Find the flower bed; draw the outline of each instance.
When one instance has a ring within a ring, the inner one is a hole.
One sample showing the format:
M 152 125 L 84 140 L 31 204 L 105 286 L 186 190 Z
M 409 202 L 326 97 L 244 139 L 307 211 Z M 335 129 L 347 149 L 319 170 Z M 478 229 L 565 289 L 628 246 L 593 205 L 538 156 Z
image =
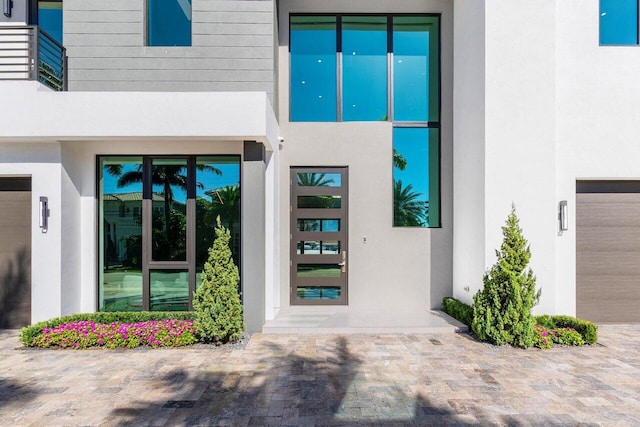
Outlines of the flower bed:
M 165 320 L 152 320 L 136 323 L 123 323 L 115 322 L 108 324 L 103 324 L 92 321 L 78 321 L 66 323 L 50 328 L 45 328 L 31 341 L 30 346 L 45 348 L 69 348 L 80 349 L 92 347 L 119 348 L 133 348 L 141 346 L 160 347 L 174 347 L 194 344 L 197 341 L 193 324 L 193 320 L 182 320 L 169 319 Z

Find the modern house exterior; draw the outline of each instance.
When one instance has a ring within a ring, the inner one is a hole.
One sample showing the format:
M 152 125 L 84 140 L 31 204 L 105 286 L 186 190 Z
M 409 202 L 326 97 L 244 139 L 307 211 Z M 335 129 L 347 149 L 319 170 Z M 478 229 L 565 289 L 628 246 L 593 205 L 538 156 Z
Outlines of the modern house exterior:
M 536 312 L 575 315 L 596 321 L 640 321 L 640 183 L 639 150 L 633 142 L 640 129 L 633 104 L 639 87 L 637 1 L 569 0 L 560 2 L 476 0 L 206 0 L 64 1 L 5 0 L 0 25 L 0 327 L 15 326 L 70 313 L 105 310 L 189 310 L 217 218 L 231 230 L 233 256 L 240 267 L 242 297 L 249 330 L 258 331 L 281 311 L 336 306 L 347 312 L 425 313 L 450 295 L 470 303 L 501 242 L 501 226 L 514 203 L 532 249 L 532 266 L 543 294 Z

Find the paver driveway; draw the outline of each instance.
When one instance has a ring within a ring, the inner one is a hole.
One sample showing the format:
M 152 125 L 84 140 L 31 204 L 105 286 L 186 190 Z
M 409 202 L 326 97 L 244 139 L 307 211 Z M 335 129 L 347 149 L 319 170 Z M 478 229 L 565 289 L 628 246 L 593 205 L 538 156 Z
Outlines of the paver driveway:
M 0 332 L 0 425 L 405 425 L 640 425 L 640 325 L 601 326 L 599 346 L 576 348 L 557 348 L 547 351 L 491 347 L 474 341 L 467 334 L 313 336 L 254 335 L 245 349 L 213 348 L 117 351 L 98 350 L 68 351 L 18 349 L 16 331 Z

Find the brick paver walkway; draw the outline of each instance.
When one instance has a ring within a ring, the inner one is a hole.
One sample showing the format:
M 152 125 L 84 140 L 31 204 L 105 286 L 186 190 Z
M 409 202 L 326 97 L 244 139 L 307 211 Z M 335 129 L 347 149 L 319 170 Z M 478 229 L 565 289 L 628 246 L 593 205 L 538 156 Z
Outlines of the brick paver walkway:
M 498 348 L 478 343 L 465 334 L 384 336 L 366 335 L 336 336 L 296 336 L 254 335 L 245 349 L 213 348 L 117 351 L 95 350 L 67 351 L 19 349 L 15 331 L 0 332 L 0 425 L 377 425 L 640 425 L 640 325 L 601 326 L 598 346 L 578 348 L 557 348 L 547 351 Z

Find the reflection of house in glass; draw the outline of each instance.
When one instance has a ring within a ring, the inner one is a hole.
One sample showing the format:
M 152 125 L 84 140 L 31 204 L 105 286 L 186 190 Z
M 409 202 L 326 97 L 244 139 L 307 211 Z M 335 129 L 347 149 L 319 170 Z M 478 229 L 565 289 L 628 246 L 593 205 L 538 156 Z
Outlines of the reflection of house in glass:
M 142 233 L 142 192 L 133 192 L 129 193 L 119 193 L 103 194 L 104 234 L 105 268 L 126 266 L 128 247 L 132 238 L 141 237 Z M 152 211 L 155 216 L 163 214 L 165 199 L 161 194 L 153 193 Z M 178 201 L 172 200 L 170 210 L 178 212 L 186 212 L 186 205 Z

